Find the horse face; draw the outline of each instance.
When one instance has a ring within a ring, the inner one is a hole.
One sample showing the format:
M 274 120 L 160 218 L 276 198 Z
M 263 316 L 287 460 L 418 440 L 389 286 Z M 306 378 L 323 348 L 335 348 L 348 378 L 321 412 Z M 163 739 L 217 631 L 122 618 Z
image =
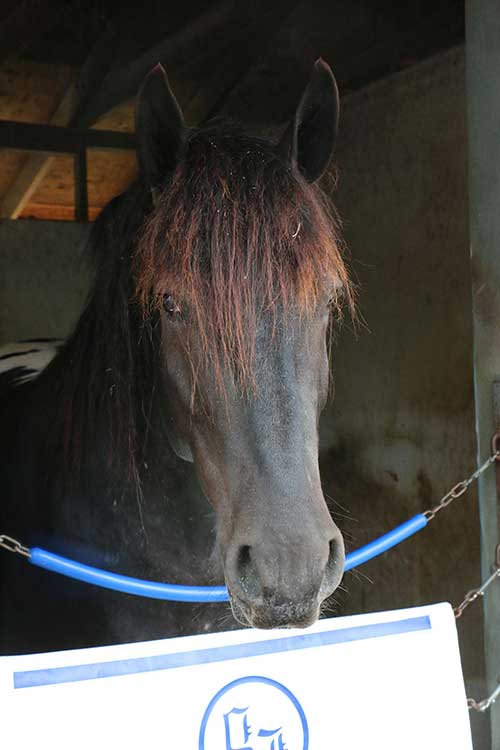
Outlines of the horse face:
M 160 248 L 165 268 L 182 268 L 172 282 L 173 288 L 161 288 L 161 322 L 163 379 L 171 417 L 169 438 L 176 453 L 186 460 L 193 460 L 205 494 L 217 512 L 219 547 L 234 614 L 241 623 L 257 627 L 308 626 L 317 619 L 321 602 L 334 591 L 343 573 L 344 549 L 341 535 L 331 518 L 322 493 L 318 465 L 318 421 L 328 388 L 326 337 L 331 276 L 323 278 L 323 258 L 313 267 L 305 249 L 301 254 L 293 243 L 305 224 L 314 224 L 312 208 L 300 214 L 302 202 L 298 193 L 290 202 L 291 227 L 280 217 L 289 210 L 272 207 L 274 186 L 287 197 L 291 174 L 299 187 L 312 183 L 324 172 L 331 154 L 337 124 L 338 102 L 336 87 L 329 67 L 319 60 L 292 123 L 272 155 L 259 146 L 229 154 L 235 165 L 223 170 L 227 140 L 207 140 L 199 164 L 212 160 L 209 175 L 219 173 L 217 205 L 209 180 L 203 189 L 189 154 L 202 147 L 192 141 L 162 69 L 155 69 L 145 81 L 140 95 L 137 119 L 138 152 L 142 175 L 157 202 L 172 204 L 175 189 L 203 229 L 170 235 Z M 309 268 L 308 277 L 315 301 L 305 313 L 288 300 L 286 314 L 273 299 L 282 260 L 290 288 L 301 290 L 300 269 L 302 263 Z M 253 241 L 255 254 L 269 269 L 261 274 L 268 282 L 259 287 L 259 270 L 252 266 L 244 270 L 233 240 L 238 233 L 241 252 Z M 251 380 L 243 388 L 232 359 L 246 358 L 245 331 L 251 332 Z M 269 247 L 266 253 L 258 253 L 259 236 L 269 239 L 261 225 L 267 221 L 284 252 Z M 205 243 L 180 262 L 178 250 L 188 233 L 192 244 L 203 234 Z M 216 310 L 227 287 L 228 296 L 236 290 L 238 323 L 232 323 L 230 304 L 224 299 L 220 316 Z M 219 330 L 223 339 L 226 324 L 234 334 L 218 349 L 216 335 L 207 351 L 207 331 Z M 182 227 L 186 211 L 178 210 L 171 222 L 155 217 L 156 226 L 166 232 L 174 223 Z M 251 201 L 258 201 L 262 222 L 249 220 Z M 214 232 L 220 238 L 228 237 L 225 247 L 214 250 Z M 204 310 L 214 326 L 204 328 Z M 239 188 L 234 175 L 247 186 L 234 197 Z M 233 218 L 224 226 L 225 206 Z M 252 191 L 259 175 L 259 199 Z M 197 295 L 195 309 L 190 309 L 190 296 Z
M 241 622 L 255 627 L 308 626 L 318 618 L 320 604 L 338 586 L 343 570 L 344 550 L 341 534 L 331 519 L 322 492 L 318 464 L 318 421 L 328 391 L 328 360 L 326 347 L 327 309 L 325 302 L 310 318 L 278 329 L 262 320 L 257 334 L 254 361 L 254 384 L 249 392 L 243 394 L 230 370 L 225 373 L 223 390 L 208 364 L 199 371 L 193 396 L 192 359 L 198 351 L 186 355 L 187 322 L 174 319 L 169 311 L 162 315 L 163 361 L 164 380 L 172 416 L 172 446 L 184 459 L 193 459 L 205 494 L 217 512 L 219 545 L 234 615 Z M 194 337 L 192 347 L 200 346 Z

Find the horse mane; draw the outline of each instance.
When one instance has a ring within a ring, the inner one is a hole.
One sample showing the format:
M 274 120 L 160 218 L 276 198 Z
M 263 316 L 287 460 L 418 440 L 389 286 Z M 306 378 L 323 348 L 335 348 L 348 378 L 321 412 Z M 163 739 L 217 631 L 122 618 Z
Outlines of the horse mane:
M 215 122 L 194 134 L 188 142 L 185 155 L 171 180 L 155 200 L 155 205 L 140 234 L 134 261 L 137 298 L 146 319 L 152 310 L 161 308 L 164 295 L 172 295 L 181 310 L 190 317 L 189 331 L 194 332 L 203 357 L 214 369 L 220 388 L 228 367 L 233 367 L 241 386 L 252 382 L 252 365 L 259 319 L 265 314 L 275 326 L 278 317 L 284 322 L 290 314 L 308 315 L 315 309 L 321 295 L 329 291 L 332 311 L 340 314 L 343 300 L 353 309 L 353 292 L 342 253 L 338 221 L 319 186 L 309 184 L 280 159 L 272 143 L 244 135 L 233 123 Z M 193 373 L 197 373 L 201 362 L 192 362 Z M 190 355 L 190 339 L 188 335 L 186 345 Z
M 203 354 L 212 364 L 221 387 L 226 366 L 232 367 L 242 385 L 252 382 L 252 361 L 259 316 L 268 315 L 274 324 L 292 314 L 309 315 L 326 289 L 331 290 L 331 308 L 340 314 L 342 297 L 352 307 L 353 294 L 340 243 L 338 223 L 320 189 L 293 173 L 280 159 L 270 143 L 246 136 L 233 125 L 216 123 L 194 132 L 187 145 L 185 157 L 162 192 L 152 200 L 151 192 L 140 181 L 109 204 L 93 224 L 86 253 L 94 268 L 94 283 L 84 311 L 71 338 L 45 373 L 58 371 L 58 401 L 62 410 L 62 452 L 67 476 L 78 483 L 81 468 L 102 427 L 108 434 L 105 459 L 114 477 L 131 482 L 141 500 L 141 469 L 147 449 L 155 391 L 160 369 L 158 320 L 164 294 L 172 294 L 184 314 L 189 314 L 191 332 L 195 332 Z
M 147 446 L 149 422 L 157 375 L 154 340 L 154 320 L 144 320 L 133 303 L 134 291 L 131 269 L 136 237 L 146 214 L 151 207 L 151 196 L 140 183 L 135 183 L 127 192 L 110 201 L 92 226 L 85 250 L 85 259 L 92 267 L 93 281 L 84 310 L 70 338 L 44 374 L 46 381 L 56 383 L 60 416 L 54 420 L 55 452 L 63 457 L 65 487 L 72 489 L 80 485 L 82 468 L 86 461 L 93 460 L 97 443 L 107 436 L 101 455 L 115 480 L 130 482 L 140 498 L 141 487 L 139 466 Z

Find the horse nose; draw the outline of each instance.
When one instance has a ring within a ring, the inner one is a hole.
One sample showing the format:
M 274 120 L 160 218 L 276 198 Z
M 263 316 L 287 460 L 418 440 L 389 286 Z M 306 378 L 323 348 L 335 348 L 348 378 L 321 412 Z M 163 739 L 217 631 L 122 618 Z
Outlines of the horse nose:
M 252 612 L 259 612 L 260 616 L 250 621 L 251 625 L 269 627 L 309 623 L 316 620 L 320 603 L 336 589 L 342 576 L 344 561 L 344 547 L 342 537 L 339 532 L 328 540 L 305 544 L 303 540 L 288 544 L 268 545 L 261 543 L 254 545 L 240 543 L 228 552 L 226 559 L 226 577 L 231 596 Z M 266 626 L 256 621 L 265 614 Z

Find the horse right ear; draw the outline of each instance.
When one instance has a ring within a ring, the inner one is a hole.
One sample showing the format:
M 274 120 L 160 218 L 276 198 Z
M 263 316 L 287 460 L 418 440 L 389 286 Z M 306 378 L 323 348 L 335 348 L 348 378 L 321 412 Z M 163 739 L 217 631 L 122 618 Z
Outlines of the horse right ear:
M 320 58 L 314 64 L 310 79 L 293 118 L 277 147 L 279 155 L 304 177 L 308 183 L 312 183 L 319 179 L 328 167 L 335 143 L 339 116 L 339 96 L 335 78 L 328 64 Z
M 159 63 L 146 77 L 139 91 L 136 106 L 136 132 L 138 161 L 141 173 L 147 184 L 153 190 L 162 186 L 167 178 L 176 168 L 182 156 L 186 140 L 187 129 L 181 109 L 170 87 L 164 68 Z

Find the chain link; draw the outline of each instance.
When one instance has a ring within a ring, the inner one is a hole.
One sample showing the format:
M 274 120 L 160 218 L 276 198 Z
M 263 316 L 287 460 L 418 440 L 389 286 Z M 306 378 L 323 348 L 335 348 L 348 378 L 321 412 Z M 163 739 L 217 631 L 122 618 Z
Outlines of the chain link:
M 493 582 L 500 577 L 500 543 L 496 548 L 496 558 L 493 572 L 486 581 L 483 582 L 480 587 L 473 589 L 466 594 L 463 601 L 458 606 L 454 608 L 454 614 L 457 619 L 461 617 L 465 609 L 477 599 L 482 596 Z
M 467 705 L 470 710 L 474 710 L 480 712 L 484 712 L 490 708 L 492 704 L 494 704 L 496 700 L 500 694 L 500 680 L 497 680 L 498 683 L 497 686 L 491 694 L 486 698 L 477 702 L 474 698 L 467 698 Z
M 30 550 L 19 542 L 19 541 L 5 534 L 0 534 L 0 547 L 14 553 L 22 555 L 26 557 L 30 557 Z
M 432 520 L 436 515 L 439 512 L 465 493 L 471 484 L 477 480 L 491 465 L 500 459 L 500 450 L 496 449 L 484 463 L 472 474 L 468 478 L 461 481 L 455 485 L 445 494 L 434 508 L 424 511 L 423 515 L 425 515 L 428 521 Z
M 500 577 L 500 543 L 496 548 L 494 569 L 490 576 L 479 587 L 468 592 L 461 603 L 454 609 L 455 618 L 459 619 L 467 607 L 479 598 L 483 596 L 491 584 Z M 486 698 L 479 701 L 473 698 L 467 698 L 467 705 L 469 710 L 474 710 L 480 712 L 485 712 L 493 705 L 500 694 L 500 678 L 497 679 L 498 684 L 491 694 Z
M 473 483 L 494 463 L 500 461 L 500 433 L 496 432 L 493 436 L 491 444 L 493 453 L 467 478 L 457 483 L 444 495 L 436 506 L 424 512 L 428 521 L 432 520 L 438 513 L 464 494 Z M 500 545 L 497 545 L 494 569 L 487 580 L 478 587 L 468 592 L 461 603 L 454 610 L 455 618 L 459 619 L 467 607 L 479 598 L 482 597 L 491 584 L 500 577 Z M 493 705 L 500 694 L 500 677 L 496 687 L 488 697 L 479 701 L 473 698 L 467 698 L 467 705 L 470 710 L 485 712 Z

